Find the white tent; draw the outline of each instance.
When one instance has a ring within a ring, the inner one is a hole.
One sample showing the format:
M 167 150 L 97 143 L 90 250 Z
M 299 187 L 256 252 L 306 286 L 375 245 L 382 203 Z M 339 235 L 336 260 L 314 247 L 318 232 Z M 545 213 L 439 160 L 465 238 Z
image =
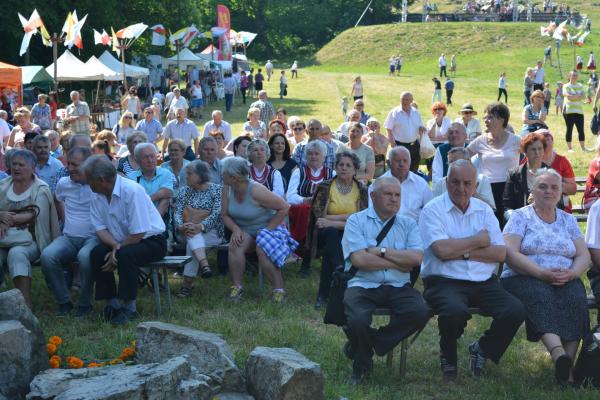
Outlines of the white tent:
M 182 66 L 194 65 L 199 67 L 204 70 L 210 69 L 210 61 L 206 59 L 199 57 L 187 48 L 185 48 L 180 51 L 179 56 L 179 64 Z M 164 58 L 163 61 L 165 65 L 177 65 L 177 54 L 169 58 Z
M 70 81 L 94 81 L 103 79 L 102 73 L 95 71 L 91 71 L 85 64 L 72 54 L 69 50 L 66 50 L 57 60 L 57 79 L 59 82 Z M 52 77 L 54 74 L 54 65 L 52 64 L 45 69 Z
M 121 75 L 122 65 L 121 61 L 117 59 L 106 49 L 103 54 L 99 58 L 100 61 L 109 68 L 114 71 L 118 71 Z M 134 78 L 140 78 L 148 76 L 149 72 L 148 68 L 141 67 L 128 64 L 125 64 L 125 73 L 127 77 Z M 122 80 L 122 76 L 118 79 L 118 80 Z
M 102 75 L 104 81 L 118 81 L 122 79 L 122 75 L 120 72 L 112 70 L 104 64 L 97 58 L 93 55 L 85 64 L 88 73 L 92 73 L 93 74 L 98 73 Z

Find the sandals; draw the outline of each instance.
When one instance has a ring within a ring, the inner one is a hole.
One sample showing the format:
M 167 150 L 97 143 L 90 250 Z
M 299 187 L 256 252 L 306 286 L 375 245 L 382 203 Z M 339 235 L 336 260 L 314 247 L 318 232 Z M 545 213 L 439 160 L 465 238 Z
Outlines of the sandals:
M 179 291 L 176 295 L 179 298 L 183 299 L 191 297 L 193 287 L 188 287 L 182 286 Z
M 568 386 L 569 382 L 570 372 L 572 365 L 572 359 L 566 354 L 562 354 L 555 362 L 555 376 L 558 384 L 564 387 Z
M 206 279 L 211 277 L 213 275 L 211 267 L 209 265 L 205 265 L 200 267 L 200 275 L 202 279 Z

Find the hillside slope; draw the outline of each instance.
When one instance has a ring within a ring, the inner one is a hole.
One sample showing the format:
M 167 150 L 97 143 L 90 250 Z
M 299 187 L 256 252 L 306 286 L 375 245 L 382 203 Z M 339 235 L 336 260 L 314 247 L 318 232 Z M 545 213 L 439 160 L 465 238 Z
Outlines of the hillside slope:
M 464 55 L 495 51 L 519 50 L 525 48 L 542 48 L 549 43 L 549 38 L 542 38 L 539 33 L 539 24 L 517 23 L 462 23 L 403 24 L 376 25 L 354 28 L 344 31 L 315 54 L 316 62 L 323 65 L 356 66 L 379 64 L 385 64 L 391 55 L 400 53 L 412 60 L 419 60 L 439 56 L 440 51 L 450 54 Z M 597 35 L 591 35 L 590 42 Z

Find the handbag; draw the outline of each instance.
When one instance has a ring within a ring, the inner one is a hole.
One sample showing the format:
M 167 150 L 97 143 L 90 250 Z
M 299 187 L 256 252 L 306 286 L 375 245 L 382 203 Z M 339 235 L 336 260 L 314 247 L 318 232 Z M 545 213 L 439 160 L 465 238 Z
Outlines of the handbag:
M 599 114 L 595 113 L 594 112 L 594 116 L 593 116 L 590 124 L 590 128 L 591 132 L 595 135 L 598 135 L 598 133 L 600 129 L 600 118 Z
M 434 157 L 436 150 L 431 141 L 428 135 L 428 134 L 425 133 L 420 136 L 420 158 L 423 159 L 430 159 L 430 158 Z
M 185 224 L 189 222 L 192 223 L 197 224 L 201 223 L 210 214 L 210 210 L 200 209 L 196 209 L 189 207 L 185 207 L 182 213 L 182 217 Z
M 343 304 L 344 294 L 348 284 L 349 280 L 353 278 L 357 270 L 355 267 L 352 266 L 348 271 L 341 269 L 335 271 L 332 276 L 332 282 L 326 310 L 324 317 L 324 323 L 340 326 L 344 326 L 346 323 L 346 317 Z M 396 220 L 396 216 L 393 216 L 385 225 L 376 237 L 376 247 L 379 246 L 389 231 Z
M 11 210 L 10 212 L 17 214 L 28 213 L 33 213 L 34 215 L 30 220 L 16 224 L 8 229 L 5 236 L 0 239 L 0 248 L 10 248 L 16 246 L 29 246 L 33 241 L 33 237 L 29 229 L 33 225 L 35 220 L 39 214 L 39 207 L 35 205 L 30 205 L 17 210 Z

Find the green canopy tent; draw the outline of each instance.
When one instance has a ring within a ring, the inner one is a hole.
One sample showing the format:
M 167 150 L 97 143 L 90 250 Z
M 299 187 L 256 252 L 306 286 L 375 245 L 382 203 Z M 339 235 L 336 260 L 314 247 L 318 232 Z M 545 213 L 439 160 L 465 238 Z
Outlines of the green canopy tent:
M 53 82 L 53 79 L 43 66 L 22 66 L 22 85 L 51 86 Z

